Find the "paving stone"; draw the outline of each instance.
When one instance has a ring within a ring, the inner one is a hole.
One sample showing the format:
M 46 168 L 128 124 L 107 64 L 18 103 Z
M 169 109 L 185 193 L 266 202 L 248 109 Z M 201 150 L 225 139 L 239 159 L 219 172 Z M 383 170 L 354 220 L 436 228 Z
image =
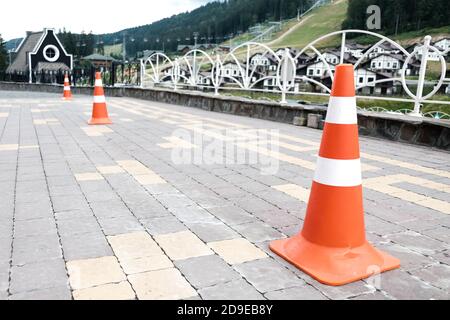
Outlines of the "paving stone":
M 215 285 L 219 283 L 223 283 L 239 279 L 242 277 L 235 271 L 223 260 L 216 255 L 193 258 L 175 262 L 176 266 L 187 279 L 191 285 L 197 289 Z
M 173 260 L 181 260 L 185 259 L 214 254 L 196 235 L 189 231 L 183 231 L 181 232 L 155 236 L 155 239 L 169 257 Z
M 300 219 L 294 216 L 283 210 L 277 210 L 262 211 L 254 214 L 268 225 L 274 228 L 279 228 L 296 225 L 300 225 Z
M 433 239 L 411 231 L 405 231 L 407 232 L 399 233 L 387 236 L 387 238 L 394 242 L 398 244 L 406 247 L 416 252 L 426 255 L 430 255 L 437 252 L 442 251 L 449 248 L 449 245 L 443 243 L 439 241 Z
M 72 210 L 84 210 L 89 209 L 89 208 L 88 204 L 85 198 L 81 196 L 54 196 L 56 197 L 52 197 L 52 202 L 54 211 L 56 212 Z
M 104 202 L 92 202 L 89 204 L 94 214 L 98 218 L 110 218 L 127 217 L 131 214 L 130 210 L 126 207 L 124 203 L 120 201 L 108 201 Z
M 242 279 L 224 283 L 218 284 L 213 286 L 201 289 L 198 292 L 201 297 L 205 300 L 265 300 L 263 296 L 252 286 Z
M 164 206 L 165 207 L 170 209 L 175 208 L 182 208 L 191 206 L 195 205 L 195 203 L 187 197 L 185 195 L 179 194 L 161 194 L 155 196 L 157 200 L 161 202 Z
M 47 289 L 37 290 L 25 292 L 14 294 L 9 297 L 9 300 L 47 300 L 51 301 L 60 300 L 71 300 L 72 296 L 70 288 L 66 286 L 61 286 Z
M 443 242 L 447 244 L 450 244 L 450 228 L 439 226 L 437 227 L 432 229 L 424 230 L 420 233 L 429 237 Z
M 81 218 L 80 217 L 69 219 L 58 220 L 58 229 L 61 235 L 68 236 L 73 236 L 78 234 L 91 233 L 101 233 L 101 229 L 96 219 L 91 215 L 89 216 L 85 216 Z
M 296 278 L 294 274 L 276 262 L 269 258 L 239 264 L 235 266 L 235 269 L 251 284 L 259 291 L 263 293 L 297 286 L 301 286 L 305 284 L 303 280 Z
M 172 268 L 168 269 L 131 275 L 128 278 L 136 292 L 137 296 L 140 300 L 165 300 L 186 299 L 191 297 L 195 297 L 197 293 L 183 277 L 177 269 Z
M 321 293 L 313 287 L 308 285 L 303 286 L 295 287 L 273 291 L 266 293 L 265 297 L 270 300 L 326 300 L 327 298 Z
M 30 236 L 48 235 L 52 234 L 56 235 L 57 229 L 56 231 L 56 226 L 55 222 L 53 218 L 37 218 L 39 219 L 27 220 L 22 220 L 16 221 L 14 228 L 14 238 L 20 238 Z
M 17 204 L 15 208 L 15 217 L 14 217 L 16 221 L 28 220 L 32 220 L 42 218 L 51 218 L 53 215 L 53 209 L 50 201 L 39 202 L 22 204 Z
M 434 287 L 400 270 L 395 270 L 381 274 L 380 289 L 389 293 L 389 295 L 396 299 L 403 300 L 428 300 L 432 299 L 435 300 L 449 299 L 450 295 L 444 291 Z
M 392 300 L 392 298 L 386 294 L 380 291 L 375 291 L 375 292 L 359 295 L 349 298 L 351 300 L 368 300 L 372 301 L 375 300 Z
M 99 219 L 99 223 L 103 230 L 106 235 L 113 235 L 124 234 L 144 230 L 144 228 L 138 221 L 135 217 L 131 216 L 129 217 L 121 217 L 115 218 Z
M 55 216 L 58 223 L 62 220 L 71 220 L 76 219 L 80 220 L 85 218 L 88 219 L 93 217 L 93 212 L 89 209 L 85 209 L 87 210 L 74 210 L 62 211 L 55 213 Z
M 259 259 L 263 259 L 267 257 L 265 253 L 247 240 L 242 238 L 237 238 L 239 239 L 228 240 L 208 243 L 208 246 L 212 249 L 228 263 L 233 265 L 255 260 Z
M 234 229 L 247 239 L 252 242 L 261 242 L 269 240 L 274 240 L 284 238 L 284 235 L 279 232 L 275 229 L 259 221 L 255 221 L 253 222 L 234 226 Z
M 134 292 L 129 283 L 125 281 L 124 282 L 107 284 L 85 289 L 77 290 L 76 289 L 73 293 L 74 300 L 134 300 L 136 297 Z
M 450 292 L 450 270 L 450 266 L 443 264 L 437 264 L 425 268 L 419 269 L 414 270 L 410 272 L 413 276 L 416 276 L 425 282 L 433 286 L 441 289 L 445 291 Z M 450 298 L 450 293 L 449 294 L 448 298 Z
M 434 255 L 433 254 L 433 258 L 437 260 L 442 263 L 449 265 L 450 265 L 450 251 L 448 250 L 445 251 Z
M 108 240 L 112 247 L 116 255 L 121 261 L 124 260 L 134 259 L 146 257 L 158 256 L 163 254 L 162 250 L 159 247 L 156 242 L 152 239 L 148 233 L 144 232 L 136 232 L 132 233 L 108 237 Z
M 416 252 L 409 249 L 396 244 L 388 243 L 390 244 L 379 245 L 377 248 L 401 260 L 401 269 L 407 271 L 424 268 L 425 267 L 436 263 L 438 261 L 430 257 L 428 257 Z
M 112 255 L 112 251 L 103 233 L 89 233 L 81 234 L 70 236 L 61 235 L 61 241 L 65 259 L 68 260 L 76 260 L 94 258 Z
M 236 232 L 218 220 L 213 223 L 207 222 L 209 223 L 187 223 L 187 225 L 191 231 L 195 233 L 199 238 L 205 242 L 212 242 L 233 239 L 241 237 Z
M 62 286 L 66 286 L 67 282 L 67 276 L 64 261 L 61 259 L 53 259 L 55 260 L 50 260 L 22 265 L 16 265 L 11 268 L 11 276 L 10 291 L 12 295 L 19 293 L 23 293 L 33 291 L 60 287 Z
M 227 206 L 225 207 L 221 207 L 209 208 L 208 211 L 213 215 L 223 221 L 228 225 L 232 226 L 246 223 L 251 222 L 255 220 L 254 216 L 251 215 L 244 210 L 236 206 Z
M 148 232 L 152 235 L 158 235 L 186 231 L 187 227 L 183 224 L 176 218 L 172 216 L 167 216 L 163 217 L 139 220 L 145 227 Z
M 8 218 L 0 218 L 0 239 L 5 238 L 11 238 L 13 233 L 13 223 L 12 219 Z
M 69 276 L 69 281 L 71 286 L 74 290 L 90 288 L 111 283 L 117 283 L 126 280 L 126 277 L 121 268 L 116 258 L 112 256 L 108 256 L 99 258 L 82 260 L 69 261 L 66 263 Z
M 48 235 L 43 235 L 26 237 L 14 239 L 13 246 L 13 250 L 12 261 L 13 265 L 21 265 L 34 262 L 39 262 L 54 259 L 61 258 L 62 256 L 61 248 L 59 242 L 58 236 L 55 234 Z
M 204 222 L 214 222 L 215 220 L 213 216 L 206 210 L 198 206 L 185 206 L 187 207 L 173 208 L 169 208 L 169 211 L 178 218 L 181 222 L 197 223 Z

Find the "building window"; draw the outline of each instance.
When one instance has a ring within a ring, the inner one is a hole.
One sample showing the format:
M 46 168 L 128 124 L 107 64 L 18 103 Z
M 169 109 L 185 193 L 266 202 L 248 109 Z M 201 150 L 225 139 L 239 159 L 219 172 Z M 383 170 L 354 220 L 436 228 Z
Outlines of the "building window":
M 398 65 L 395 61 L 393 64 L 393 68 L 396 69 L 398 68 Z
M 368 79 L 368 83 L 370 83 L 374 82 L 374 78 L 373 77 L 369 77 Z
M 364 77 L 359 77 L 359 81 L 358 79 L 359 83 L 364 83 Z
M 313 69 L 309 69 L 311 70 L 308 70 L 308 74 L 311 75 L 313 75 L 314 70 Z
M 45 59 L 49 62 L 54 62 L 58 60 L 60 56 L 60 54 L 59 50 L 56 46 L 52 45 L 47 45 L 43 50 L 43 54 Z

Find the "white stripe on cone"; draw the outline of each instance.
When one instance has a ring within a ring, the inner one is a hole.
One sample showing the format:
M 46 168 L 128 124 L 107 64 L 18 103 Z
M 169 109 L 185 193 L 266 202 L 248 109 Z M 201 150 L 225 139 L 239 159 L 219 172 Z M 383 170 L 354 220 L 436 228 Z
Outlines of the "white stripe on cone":
M 350 160 L 340 160 L 324 158 L 319 156 L 317 161 L 317 165 L 315 173 L 314 180 L 319 183 L 330 186 L 343 187 L 347 187 L 358 186 L 362 184 L 361 169 L 361 164 L 360 159 Z
M 339 97 L 331 96 L 327 112 L 326 121 L 327 123 L 340 124 L 357 124 L 357 118 L 356 101 L 355 97 Z
M 94 103 L 105 103 L 106 101 L 105 96 L 94 96 Z
M 70 86 L 64 86 L 64 91 L 70 91 Z
M 96 79 L 95 82 L 95 86 L 98 86 L 96 87 L 101 86 L 102 86 L 102 80 L 100 79 Z

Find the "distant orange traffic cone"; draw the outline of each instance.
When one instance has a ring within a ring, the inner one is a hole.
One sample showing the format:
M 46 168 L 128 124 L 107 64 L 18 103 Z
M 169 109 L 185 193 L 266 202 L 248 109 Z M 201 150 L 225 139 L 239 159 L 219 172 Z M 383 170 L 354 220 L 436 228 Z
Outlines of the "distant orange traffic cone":
M 63 96 L 63 100 L 71 100 L 72 98 L 70 83 L 69 78 L 67 73 L 66 72 L 64 79 L 64 87 Z
M 372 247 L 366 240 L 364 220 L 361 170 L 354 79 L 354 73 L 352 65 L 338 65 L 336 68 L 332 92 L 330 99 L 315 175 L 312 186 L 303 229 L 298 235 L 288 239 L 274 241 L 270 245 L 271 250 L 322 283 L 337 286 L 363 279 L 375 274 L 394 269 L 400 267 L 400 261 L 393 257 Z
M 91 125 L 101 125 L 112 124 L 112 122 L 109 118 L 106 103 L 101 76 L 101 72 L 96 72 L 96 77 L 94 91 L 94 100 L 93 104 L 92 117 L 88 123 Z

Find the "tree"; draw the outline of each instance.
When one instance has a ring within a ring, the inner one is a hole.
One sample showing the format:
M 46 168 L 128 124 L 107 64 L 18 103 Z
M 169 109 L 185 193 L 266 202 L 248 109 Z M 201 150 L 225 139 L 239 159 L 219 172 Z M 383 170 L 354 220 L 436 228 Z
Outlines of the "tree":
M 0 34 L 0 73 L 1 73 L 5 72 L 8 65 L 8 54 L 6 50 L 5 43 Z

